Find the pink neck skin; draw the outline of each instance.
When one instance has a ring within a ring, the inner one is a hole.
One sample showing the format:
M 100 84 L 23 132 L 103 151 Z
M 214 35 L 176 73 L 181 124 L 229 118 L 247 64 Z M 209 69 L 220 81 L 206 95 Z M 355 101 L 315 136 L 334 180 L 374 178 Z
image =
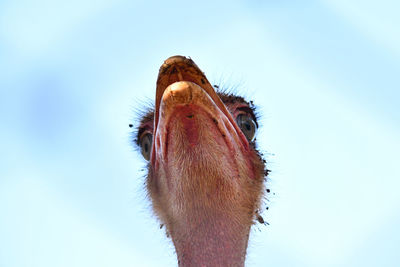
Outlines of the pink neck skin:
M 177 230 L 171 233 L 172 238 L 175 246 L 178 259 L 179 266 L 231 266 L 235 267 L 244 266 L 247 245 L 250 227 L 248 226 L 233 226 L 231 222 L 231 218 L 226 217 L 222 214 L 218 214 L 213 218 L 208 217 L 208 220 L 198 220 L 202 215 L 192 217 L 187 220 L 183 226 L 179 222 L 176 226 Z

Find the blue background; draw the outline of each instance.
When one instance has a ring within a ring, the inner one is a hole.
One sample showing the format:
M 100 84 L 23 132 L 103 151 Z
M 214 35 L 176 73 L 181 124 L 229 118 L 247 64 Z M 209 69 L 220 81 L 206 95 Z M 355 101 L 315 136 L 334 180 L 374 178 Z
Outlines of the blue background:
M 256 137 L 272 171 L 268 185 L 274 194 L 269 197 L 270 210 L 262 214 L 270 226 L 257 225 L 252 229 L 247 261 L 247 266 L 399 266 L 400 222 L 399 164 L 400 136 L 400 5 L 398 1 L 325 0 L 237 1 L 110 1 L 0 1 L 0 266 L 176 266 L 173 247 L 153 216 L 144 188 L 145 163 L 131 145 L 129 124 L 136 121 L 135 111 L 153 99 L 158 68 L 166 57 L 178 54 L 190 56 L 208 76 L 210 81 L 235 88 L 259 106 L 262 127 Z

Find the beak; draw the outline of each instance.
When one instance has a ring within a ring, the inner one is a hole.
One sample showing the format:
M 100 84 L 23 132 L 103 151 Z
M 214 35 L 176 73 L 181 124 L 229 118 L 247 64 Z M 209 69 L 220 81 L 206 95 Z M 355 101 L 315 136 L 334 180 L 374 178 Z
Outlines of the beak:
M 245 149 L 249 149 L 249 145 L 244 135 L 237 125 L 232 116 L 225 106 L 204 74 L 192 60 L 183 56 L 173 56 L 164 61 L 164 63 L 160 68 L 157 81 L 155 105 L 154 129 L 153 138 L 156 134 L 159 121 L 160 105 L 163 95 L 168 86 L 176 82 L 185 81 L 194 83 L 201 87 L 209 96 L 220 110 L 230 122 L 235 129 L 243 143 Z M 155 142 L 153 142 L 151 161 L 154 164 L 155 156 Z

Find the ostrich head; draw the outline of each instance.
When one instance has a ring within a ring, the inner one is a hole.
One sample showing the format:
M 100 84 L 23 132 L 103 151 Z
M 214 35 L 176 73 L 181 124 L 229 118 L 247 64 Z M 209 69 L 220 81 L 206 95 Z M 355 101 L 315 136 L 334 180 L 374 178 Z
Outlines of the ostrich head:
M 167 59 L 160 68 L 157 83 L 155 102 L 155 109 L 143 117 L 137 130 L 136 142 L 148 164 L 147 188 L 155 212 L 166 228 L 173 241 L 176 250 L 179 266 L 243 266 L 245 258 L 250 228 L 258 216 L 258 211 L 264 189 L 263 181 L 267 173 L 265 163 L 256 149 L 254 136 L 258 127 L 253 105 L 245 101 L 242 97 L 216 92 L 203 73 L 191 59 L 180 56 L 175 56 Z

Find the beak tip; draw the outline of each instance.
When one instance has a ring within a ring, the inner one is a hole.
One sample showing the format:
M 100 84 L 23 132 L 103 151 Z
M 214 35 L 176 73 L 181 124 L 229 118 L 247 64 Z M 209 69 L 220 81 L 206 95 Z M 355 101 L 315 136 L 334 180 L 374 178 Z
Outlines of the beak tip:
M 177 68 L 170 68 L 174 66 L 179 68 L 180 67 L 194 67 L 198 69 L 197 65 L 194 62 L 190 57 L 187 57 L 179 55 L 175 55 L 170 57 L 164 61 L 164 62 L 161 66 L 159 72 L 159 77 L 162 75 L 168 74 L 173 74 L 176 69 Z

